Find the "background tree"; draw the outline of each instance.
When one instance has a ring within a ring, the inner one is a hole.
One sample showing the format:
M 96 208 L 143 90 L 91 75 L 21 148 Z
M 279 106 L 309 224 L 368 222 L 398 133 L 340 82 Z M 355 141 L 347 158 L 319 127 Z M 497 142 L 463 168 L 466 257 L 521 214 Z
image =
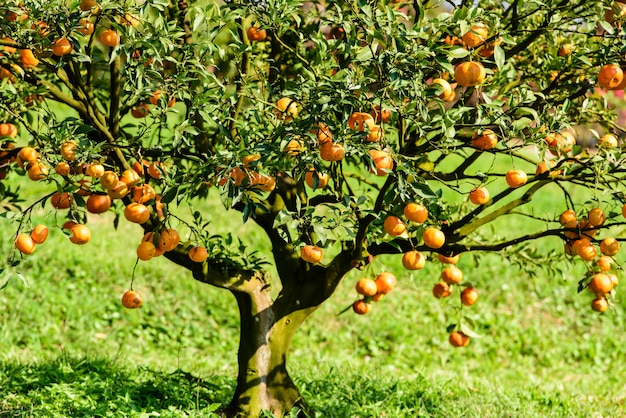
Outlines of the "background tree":
M 110 211 L 142 226 L 147 234 L 138 240 L 137 256 L 142 262 L 161 255 L 190 271 L 196 280 L 231 291 L 238 304 L 241 322 L 237 387 L 227 414 L 257 415 L 266 409 L 278 414 L 306 406 L 285 365 L 292 337 L 304 320 L 329 298 L 349 270 L 365 269 L 355 288 L 362 296 L 352 307 L 356 313 L 365 313 L 395 287 L 395 276 L 368 268 L 376 254 L 398 253 L 406 269 L 421 269 L 429 253 L 447 266 L 432 293 L 441 299 L 460 292 L 460 304 L 473 305 L 478 293 L 454 265 L 463 252 L 499 252 L 525 266 L 540 256 L 526 243 L 550 236 L 562 237 L 566 253 L 586 261 L 589 271 L 578 284 L 594 293 L 592 309 L 606 312 L 618 281 L 614 261 L 620 242 L 611 236 L 623 221 L 621 132 L 607 90 L 622 91 L 626 82 L 622 69 L 624 4 L 586 1 L 421 3 L 272 1 L 255 3 L 167 2 L 34 1 L 2 4 L 0 78 L 1 175 L 14 172 L 49 185 L 49 193 L 21 208 L 11 182 L 0 183 L 4 215 L 14 214 L 16 252 L 8 261 L 13 267 L 45 241 L 48 226 L 32 225 L 31 212 L 40 204 L 55 214 L 53 226 L 64 229 L 73 244 L 88 243 L 90 215 Z M 206 198 L 212 189 L 218 189 L 226 210 L 239 210 L 244 220 L 259 224 L 271 245 L 277 276 L 271 278 L 265 260 L 245 250 L 245 240 L 214 234 L 199 210 L 186 217 L 188 201 Z M 466 346 L 474 333 L 463 315 L 448 330 L 452 346 Z M 528 232 L 511 237 L 505 219 L 513 215 L 528 217 Z M 533 198 L 542 192 L 555 197 L 552 208 L 533 207 Z M 130 309 L 142 305 L 141 295 L 129 290 L 121 302 Z

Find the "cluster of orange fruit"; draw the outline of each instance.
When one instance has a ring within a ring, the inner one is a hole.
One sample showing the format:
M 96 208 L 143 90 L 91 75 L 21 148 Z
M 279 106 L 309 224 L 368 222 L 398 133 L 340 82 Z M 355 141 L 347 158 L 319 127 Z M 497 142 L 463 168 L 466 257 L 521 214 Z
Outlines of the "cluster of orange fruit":
M 618 254 L 620 247 L 619 242 L 613 237 L 605 238 L 597 245 L 602 255 L 598 257 L 598 251 L 592 241 L 597 233 L 606 220 L 604 212 L 598 208 L 593 208 L 588 213 L 586 218 L 578 219 L 576 213 L 572 210 L 566 210 L 559 216 L 559 221 L 565 230 L 564 235 L 568 240 L 564 245 L 565 253 L 571 256 L 577 256 L 587 262 L 593 263 L 593 267 L 590 271 L 592 275 L 587 287 L 597 297 L 591 302 L 592 309 L 598 312 L 604 312 L 609 308 L 608 297 L 613 289 L 619 284 L 618 276 L 614 272 L 614 256 Z M 622 213 L 626 218 L 626 204 L 622 208 Z
M 369 313 L 372 307 L 371 302 L 375 302 L 380 301 L 383 297 L 394 289 L 396 285 L 396 279 L 394 275 L 388 272 L 382 272 L 375 279 L 369 278 L 360 278 L 355 285 L 356 292 L 363 297 L 353 303 L 352 308 L 355 313 L 362 315 Z

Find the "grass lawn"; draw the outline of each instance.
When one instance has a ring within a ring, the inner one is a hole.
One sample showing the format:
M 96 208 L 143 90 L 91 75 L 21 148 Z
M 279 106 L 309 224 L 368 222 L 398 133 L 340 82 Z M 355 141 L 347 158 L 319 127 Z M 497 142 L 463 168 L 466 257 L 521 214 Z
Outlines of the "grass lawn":
M 626 416 L 625 309 L 621 302 L 603 316 L 590 310 L 591 294 L 575 292 L 582 267 L 560 262 L 561 255 L 545 263 L 550 267 L 531 276 L 515 264 L 509 264 L 496 254 L 477 258 L 465 253 L 460 262 L 466 278 L 480 290 L 479 302 L 461 313 L 476 322 L 475 330 L 480 334 L 467 348 L 455 349 L 448 345 L 445 327 L 459 316 L 457 297 L 440 303 L 430 293 L 442 267 L 434 261 L 418 272 L 403 271 L 399 256 L 379 256 L 373 265 L 375 271 L 390 270 L 398 276 L 399 286 L 366 316 L 336 315 L 356 299 L 353 287 L 361 272 L 351 272 L 333 297 L 302 328 L 294 340 L 289 366 L 305 397 L 321 417 L 613 417 Z M 238 327 L 234 299 L 230 294 L 192 280 L 191 276 L 162 258 L 138 264 L 134 287 L 144 295 L 144 307 L 131 311 L 121 308 L 120 295 L 129 287 L 136 247 L 142 235 L 140 228 L 122 220 L 116 232 L 111 225 L 111 214 L 91 217 L 92 241 L 84 247 L 72 246 L 58 229 L 52 229 L 50 239 L 19 267 L 29 285 L 14 276 L 0 295 L 0 417 L 128 416 L 139 417 L 208 417 L 228 401 L 234 389 Z M 227 228 L 245 237 L 254 248 L 267 251 L 261 236 L 250 223 L 242 226 L 237 217 L 225 217 L 216 205 L 207 207 L 207 216 L 213 216 L 215 228 Z M 11 255 L 11 236 L 17 226 L 2 219 L 1 254 Z M 538 245 L 559 247 L 560 243 L 548 239 Z M 54 225 L 54 219 L 39 217 L 36 221 Z

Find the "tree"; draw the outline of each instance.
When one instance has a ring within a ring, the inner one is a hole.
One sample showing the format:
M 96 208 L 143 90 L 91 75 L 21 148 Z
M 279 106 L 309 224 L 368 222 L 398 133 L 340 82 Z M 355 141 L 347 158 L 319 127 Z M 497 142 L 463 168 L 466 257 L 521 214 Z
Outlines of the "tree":
M 137 248 L 141 263 L 161 254 L 192 273 L 194 279 L 227 290 L 236 297 L 241 319 L 237 388 L 226 414 L 255 416 L 267 409 L 278 415 L 306 406 L 289 374 L 286 363 L 292 338 L 300 325 L 331 296 L 348 271 L 366 268 L 378 254 L 401 254 L 404 267 L 420 270 L 429 254 L 451 265 L 465 252 L 498 252 L 532 269 L 539 263 L 528 266 L 529 243 L 551 236 L 563 238 L 565 252 L 586 262 L 589 272 L 579 281 L 579 291 L 588 288 L 595 296 L 591 307 L 605 312 L 618 283 L 612 258 L 619 249 L 619 240 L 610 236 L 614 226 L 624 224 L 624 161 L 618 137 L 624 132 L 610 99 L 624 90 L 623 63 L 625 3 L 592 1 L 370 2 L 304 2 L 295 0 L 255 2 L 80 1 L 14 0 L 0 6 L 0 66 L 1 176 L 20 174 L 49 186 L 49 193 L 22 209 L 10 176 L 0 186 L 3 212 L 17 222 L 12 268 L 46 239 L 47 227 L 32 225 L 31 212 L 40 204 L 68 220 L 61 227 L 75 244 L 86 244 L 90 237 L 87 214 L 118 208 L 128 221 L 141 224 L 146 233 Z M 269 240 L 278 277 L 269 277 L 264 259 L 246 251 L 230 235 L 212 235 L 200 211 L 189 221 L 178 214 L 189 200 L 206 198 L 211 189 L 219 189 L 225 210 L 238 210 L 245 221 L 258 223 Z M 385 272 L 358 281 L 356 289 L 362 296 L 352 307 L 356 313 L 365 313 L 396 285 L 393 275 Z M 473 305 L 478 292 L 463 281 L 461 270 L 450 265 L 432 291 L 441 299 L 461 285 L 463 305 Z M 513 235 L 503 227 L 495 235 L 488 227 L 515 214 L 533 221 L 524 235 Z M 466 346 L 473 332 L 462 320 L 449 328 L 451 345 Z M 555 197 L 552 208 L 536 209 L 532 199 L 543 192 Z M 141 295 L 127 293 L 122 304 L 133 309 L 141 305 Z M 585 134 L 595 139 L 595 145 L 583 142 Z

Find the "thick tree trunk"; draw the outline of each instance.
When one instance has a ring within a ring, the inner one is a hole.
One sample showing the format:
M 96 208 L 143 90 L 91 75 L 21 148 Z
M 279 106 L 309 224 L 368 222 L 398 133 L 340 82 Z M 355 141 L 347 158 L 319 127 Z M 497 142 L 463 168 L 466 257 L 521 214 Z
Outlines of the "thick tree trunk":
M 302 410 L 302 416 L 309 416 L 307 406 L 289 375 L 286 363 L 293 336 L 300 325 L 316 308 L 310 308 L 281 312 L 280 306 L 272 304 L 268 289 L 252 293 L 234 293 L 238 303 L 241 317 L 241 326 L 238 359 L 239 368 L 236 389 L 227 413 L 230 417 L 257 417 L 264 411 L 269 411 L 278 417 L 289 412 L 295 405 Z

